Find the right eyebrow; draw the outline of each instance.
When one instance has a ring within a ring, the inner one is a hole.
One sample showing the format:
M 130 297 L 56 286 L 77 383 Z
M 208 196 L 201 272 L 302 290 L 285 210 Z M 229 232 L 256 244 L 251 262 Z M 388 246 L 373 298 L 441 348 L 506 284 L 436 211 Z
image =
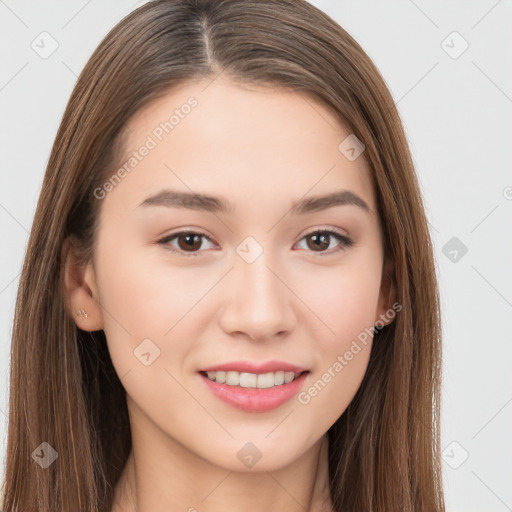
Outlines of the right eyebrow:
M 199 193 L 181 192 L 167 189 L 145 199 L 139 206 L 163 206 L 171 208 L 183 208 L 206 211 L 214 213 L 224 213 L 228 214 L 232 212 L 233 208 L 231 204 L 224 198 Z

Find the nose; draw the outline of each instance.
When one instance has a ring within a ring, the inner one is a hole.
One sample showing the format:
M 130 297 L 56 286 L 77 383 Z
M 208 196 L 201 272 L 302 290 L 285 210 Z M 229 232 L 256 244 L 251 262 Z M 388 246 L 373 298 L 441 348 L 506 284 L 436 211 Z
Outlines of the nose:
M 279 335 L 284 336 L 295 328 L 296 318 L 293 309 L 293 293 L 287 284 L 286 275 L 272 262 L 266 256 L 265 251 L 254 262 L 248 263 L 242 259 L 237 257 L 234 263 L 234 267 L 230 273 L 224 290 L 225 296 L 223 304 L 220 310 L 220 323 L 223 331 L 231 335 L 245 335 L 254 340 L 267 340 Z

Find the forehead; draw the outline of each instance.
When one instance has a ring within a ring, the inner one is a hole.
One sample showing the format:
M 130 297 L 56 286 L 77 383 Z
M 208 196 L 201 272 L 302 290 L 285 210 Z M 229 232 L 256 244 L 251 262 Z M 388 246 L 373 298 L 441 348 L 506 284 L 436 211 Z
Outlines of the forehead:
M 239 84 L 220 76 L 184 83 L 146 105 L 128 121 L 124 135 L 122 165 L 131 160 L 134 165 L 123 185 L 125 192 L 135 195 L 154 193 L 167 185 L 202 192 L 213 191 L 228 198 L 236 193 L 243 200 L 250 196 L 269 193 L 291 195 L 296 199 L 307 194 L 314 195 L 345 187 L 364 197 L 366 203 L 374 210 L 374 198 L 372 182 L 364 154 L 354 160 L 350 159 L 343 150 L 352 135 L 348 127 L 342 124 L 328 108 L 310 96 L 280 88 Z M 145 146 L 150 148 L 142 158 L 133 155 Z

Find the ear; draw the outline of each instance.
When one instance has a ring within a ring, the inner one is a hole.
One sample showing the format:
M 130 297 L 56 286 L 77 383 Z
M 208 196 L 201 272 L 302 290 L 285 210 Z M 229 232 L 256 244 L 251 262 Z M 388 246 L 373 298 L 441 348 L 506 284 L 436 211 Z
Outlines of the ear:
M 396 303 L 396 288 L 393 263 L 390 259 L 386 259 L 383 265 L 380 293 L 378 303 L 375 321 L 375 325 L 382 326 L 390 324 L 394 319 L 396 312 L 392 306 Z
M 66 303 L 69 313 L 72 317 L 79 328 L 86 331 L 95 331 L 103 329 L 103 320 L 95 278 L 95 274 L 92 262 L 84 263 L 80 261 L 79 254 L 79 242 L 73 235 L 65 239 L 62 248 L 61 255 L 61 259 L 63 266 L 63 280 Z

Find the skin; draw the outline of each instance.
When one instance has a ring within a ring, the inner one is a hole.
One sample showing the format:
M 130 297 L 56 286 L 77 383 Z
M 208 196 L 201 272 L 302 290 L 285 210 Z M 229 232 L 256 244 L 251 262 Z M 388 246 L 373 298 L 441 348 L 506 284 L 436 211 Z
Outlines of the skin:
M 372 340 L 306 405 L 294 398 L 275 409 L 264 413 L 244 412 L 220 401 L 206 388 L 198 372 L 199 368 L 241 359 L 259 362 L 277 359 L 310 369 L 302 390 L 308 390 L 366 328 L 371 328 L 393 304 L 394 292 L 385 274 L 381 228 L 368 167 L 363 155 L 350 162 L 337 147 L 350 133 L 324 106 L 308 97 L 281 89 L 243 86 L 221 77 L 187 83 L 145 107 L 128 122 L 126 154 L 139 148 L 158 125 L 193 95 L 199 104 L 116 186 L 103 197 L 93 261 L 83 266 L 77 265 L 71 240 L 64 243 L 65 281 L 77 326 L 88 331 L 104 329 L 113 363 L 126 391 L 134 447 L 117 488 L 113 512 L 217 511 L 233 510 L 255 511 L 280 510 L 296 512 L 329 510 L 326 432 L 347 408 L 361 383 L 368 364 Z M 139 206 L 146 198 L 166 188 L 225 197 L 234 206 L 230 214 L 160 206 Z M 370 208 L 370 213 L 355 205 L 344 205 L 301 215 L 289 214 L 293 200 L 325 194 L 345 188 L 360 196 Z M 187 243 L 182 237 L 166 243 L 180 253 L 173 253 L 157 240 L 187 229 L 206 235 L 191 248 L 198 256 L 187 256 Z M 235 250 L 248 235 L 255 239 L 264 252 L 249 264 Z M 258 448 L 262 458 L 250 469 L 241 463 L 236 453 L 249 441 Z M 161 353 L 148 367 L 133 352 L 148 337 Z M 344 247 L 337 238 L 326 236 L 324 245 L 314 245 L 321 229 L 333 229 L 355 241 L 353 247 Z M 88 317 L 75 315 L 82 308 Z

